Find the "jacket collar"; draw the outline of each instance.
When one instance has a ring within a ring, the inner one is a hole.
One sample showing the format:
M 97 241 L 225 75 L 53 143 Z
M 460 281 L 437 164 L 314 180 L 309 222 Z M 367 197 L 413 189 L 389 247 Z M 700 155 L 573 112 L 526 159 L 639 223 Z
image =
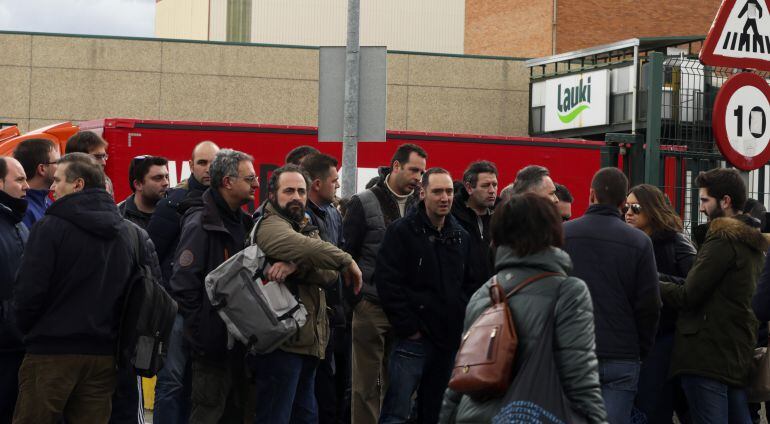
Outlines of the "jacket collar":
M 592 215 L 613 216 L 618 218 L 622 220 L 622 216 L 618 208 L 609 205 L 601 204 L 593 204 L 586 210 L 585 215 Z
M 507 268 L 520 267 L 533 268 L 548 272 L 555 272 L 564 274 L 568 274 L 572 268 L 572 263 L 568 254 L 559 248 L 553 247 L 532 255 L 521 257 L 516 255 L 510 247 L 504 246 L 497 247 L 496 255 L 495 268 L 498 272 Z
M 224 224 L 222 216 L 225 214 L 231 214 L 236 219 L 246 224 L 251 222 L 249 216 L 241 210 L 234 211 L 230 210 L 223 198 L 216 190 L 209 188 L 202 195 L 203 208 L 202 217 L 202 224 L 204 228 L 209 231 L 215 231 L 229 233 Z
M 304 221 L 300 223 L 286 216 L 282 213 L 269 201 L 266 201 L 264 208 L 264 217 L 275 216 L 287 222 L 295 231 L 303 233 L 315 229 L 315 227 L 310 224 L 309 220 L 306 214 L 303 220 Z M 308 205 L 313 202 L 308 201 Z
M 768 249 L 768 241 L 758 229 L 754 228 L 748 224 L 739 216 L 727 218 L 727 217 L 714 219 L 709 225 L 706 240 L 713 238 L 725 239 L 734 242 L 742 242 L 752 249 L 765 253 Z
M 445 235 L 451 232 L 459 231 L 461 227 L 451 213 L 446 216 L 443 226 L 440 231 L 435 227 L 428 217 L 424 202 L 420 201 L 410 211 L 406 217 L 409 217 L 413 224 L 413 228 L 417 231 L 430 232 Z
M 13 224 L 17 224 L 23 220 L 28 206 L 28 203 L 26 199 L 18 199 L 8 195 L 5 191 L 0 191 L 0 214 L 7 217 Z
M 47 189 L 31 189 L 31 188 L 27 190 L 26 197 L 27 201 L 32 204 L 38 205 L 42 207 L 48 206 L 52 203 L 48 197 L 51 191 Z

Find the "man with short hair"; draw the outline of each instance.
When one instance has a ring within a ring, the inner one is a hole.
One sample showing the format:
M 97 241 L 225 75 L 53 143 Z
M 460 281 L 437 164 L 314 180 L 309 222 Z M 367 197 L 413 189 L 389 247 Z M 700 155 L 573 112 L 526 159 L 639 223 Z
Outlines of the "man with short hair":
M 26 423 L 55 423 L 63 416 L 67 422 L 108 422 L 111 414 L 111 401 L 117 378 L 115 355 L 121 309 L 126 290 L 134 275 L 138 261 L 150 265 L 159 278 L 159 273 L 152 243 L 144 231 L 122 218 L 105 188 L 103 170 L 93 158 L 81 153 L 65 154 L 59 161 L 52 187 L 56 201 L 32 228 L 14 288 L 14 310 L 19 327 L 24 335 L 26 353 L 19 372 L 19 393 L 13 422 Z M 146 255 L 142 259 L 135 256 L 137 233 Z
M 12 307 L 12 286 L 19 268 L 29 232 L 26 226 L 22 223 L 27 207 L 26 193 L 29 192 L 23 167 L 16 159 L 8 157 L 0 157 L 0 422 L 7 423 L 11 422 L 18 391 L 18 373 L 24 354 L 24 347 L 21 334 L 13 318 Z
M 476 288 L 480 287 L 494 274 L 494 260 L 490 247 L 490 222 L 497 198 L 498 180 L 498 172 L 494 163 L 487 161 L 478 161 L 470 164 L 463 174 L 462 187 L 454 195 L 452 206 L 452 215 L 470 236 L 470 249 L 471 255 L 468 259 L 467 265 L 473 278 Z
M 324 288 L 329 312 L 329 341 L 327 345 L 325 355 L 316 372 L 315 393 L 318 402 L 319 424 L 336 424 L 344 417 L 346 409 L 349 408 L 349 395 L 346 403 L 346 389 L 349 389 L 349 369 L 350 365 L 349 344 L 349 326 L 347 320 L 349 308 L 343 295 L 340 278 Z M 342 217 L 334 204 L 337 190 L 340 186 L 337 168 L 338 159 L 321 153 L 308 155 L 303 161 L 301 168 L 308 174 L 310 181 L 307 197 L 307 205 L 306 210 L 310 218 L 310 223 L 318 227 L 320 238 L 339 248 L 343 247 Z
M 466 261 L 471 254 L 468 234 L 451 214 L 454 192 L 453 183 L 450 174 L 442 168 L 430 168 L 422 178 L 422 201 L 407 216 L 388 227 L 378 256 L 374 277 L 382 305 L 396 337 L 388 368 L 390 382 L 383 404 L 379 422 L 383 424 L 412 422 L 433 423 L 438 422 L 440 408 L 453 366 L 455 354 L 460 344 L 465 308 L 476 287 L 476 282 L 471 277 Z M 412 400 L 416 393 L 416 408 L 412 409 Z
M 301 166 L 305 158 L 310 155 L 320 153 L 319 150 L 311 146 L 306 145 L 302 145 L 297 147 L 293 149 L 286 155 L 285 160 L 285 164 L 292 164 L 297 166 Z
M 65 149 L 65 154 L 78 152 L 87 154 L 93 157 L 102 168 L 104 170 L 109 157 L 107 153 L 108 143 L 102 137 L 91 131 L 85 130 L 77 133 L 68 139 Z M 108 193 L 114 197 L 114 187 L 110 178 L 105 173 L 105 187 Z
M 129 166 L 129 183 L 133 193 L 122 202 L 118 204 L 118 209 L 122 216 L 146 230 L 158 203 L 165 196 L 169 186 L 168 160 L 164 157 L 144 155 L 133 158 Z
M 294 337 L 288 340 L 276 350 L 267 354 L 254 355 L 251 359 L 256 379 L 256 423 L 287 424 L 291 422 L 318 423 L 318 410 L 315 397 L 314 385 L 316 369 L 320 359 L 324 359 L 328 335 L 328 323 L 325 291 L 320 289 L 336 282 L 341 272 L 357 294 L 361 286 L 361 271 L 350 255 L 327 242 L 320 240 L 317 228 L 309 224 L 305 211 L 307 197 L 308 179 L 301 169 L 294 165 L 286 165 L 272 172 L 269 187 L 269 202 L 265 205 L 264 214 L 257 225 L 255 241 L 272 263 L 266 278 L 284 283 L 292 292 L 297 294 L 307 309 L 307 320 Z
M 228 333 L 225 325 L 212 305 L 205 291 L 205 276 L 245 247 L 245 241 L 252 223 L 248 215 L 242 210 L 242 206 L 253 200 L 256 190 L 259 186 L 253 163 L 253 158 L 245 153 L 223 148 L 216 155 L 210 167 L 211 187 L 203 193 L 201 205 L 190 208 L 183 217 L 181 234 L 176 253 L 170 285 L 172 295 L 177 301 L 184 320 L 184 336 L 192 351 L 192 406 L 189 423 L 244 422 L 244 398 L 247 388 L 244 366 L 245 346 L 237 341 L 228 349 Z
M 389 167 L 380 168 L 380 178 L 373 187 L 353 196 L 347 207 L 347 211 L 343 221 L 343 233 L 345 241 L 345 249 L 362 268 L 364 285 L 361 298 L 354 307 L 352 329 L 352 397 L 351 408 L 352 422 L 359 424 L 375 424 L 378 419 L 387 384 L 387 359 L 394 336 L 387 318 L 381 306 L 373 278 L 376 261 L 386 229 L 394 221 L 404 216 L 418 199 L 420 182 L 426 167 L 427 152 L 415 144 L 403 144 L 395 151 Z
M 567 187 L 561 184 L 556 183 L 555 185 L 556 189 L 555 194 L 558 200 L 557 207 L 559 211 L 561 217 L 564 222 L 569 221 L 572 216 L 572 204 L 574 201 L 574 199 Z
M 53 182 L 53 178 L 60 155 L 58 146 L 48 139 L 28 139 L 20 142 L 14 150 L 13 155 L 23 166 L 30 189 L 27 192 L 28 207 L 23 222 L 28 229 L 43 216 L 45 212 L 52 202 L 49 198 L 50 188 Z
M 209 140 L 197 144 L 193 149 L 190 161 L 191 175 L 175 188 L 170 190 L 167 196 L 158 203 L 148 225 L 147 230 L 155 245 L 161 266 L 164 287 L 170 292 L 169 284 L 172 273 L 174 254 L 179 242 L 180 229 L 180 221 L 187 210 L 194 206 L 202 204 L 201 196 L 210 185 L 210 166 L 220 148 Z M 168 352 L 164 366 L 157 375 L 153 416 L 158 423 L 188 423 L 190 411 L 191 380 L 188 365 L 190 353 L 184 342 L 183 333 L 184 323 L 180 312 L 175 320 L 169 340 Z
M 543 166 L 535 165 L 529 165 L 519 170 L 513 183 L 513 194 L 523 194 L 529 192 L 548 198 L 557 204 L 558 200 L 555 193 L 556 188 L 554 183 L 550 176 L 549 170 Z
M 684 284 L 659 283 L 664 303 L 678 311 L 674 347 L 671 359 L 671 376 L 680 378 L 694 423 L 751 423 L 745 390 L 751 373 L 758 322 L 752 310 L 752 299 L 761 270 L 768 243 L 758 229 L 752 226 L 752 218 L 741 214 L 746 198 L 746 186 L 739 172 L 734 169 L 717 168 L 699 174 L 694 182 L 699 188 L 700 210 L 708 218 L 708 230 Z
M 571 256 L 574 268 L 572 274 L 586 282 L 592 297 L 596 332 L 596 353 L 598 358 L 602 393 L 610 422 L 614 424 L 630 422 L 638 381 L 640 365 L 654 343 L 660 311 L 660 297 L 658 287 L 658 274 L 651 240 L 645 233 L 624 223 L 620 209 L 624 206 L 629 183 L 623 172 L 616 168 L 602 168 L 593 177 L 589 194 L 589 207 L 583 216 L 564 224 L 565 240 L 565 251 Z

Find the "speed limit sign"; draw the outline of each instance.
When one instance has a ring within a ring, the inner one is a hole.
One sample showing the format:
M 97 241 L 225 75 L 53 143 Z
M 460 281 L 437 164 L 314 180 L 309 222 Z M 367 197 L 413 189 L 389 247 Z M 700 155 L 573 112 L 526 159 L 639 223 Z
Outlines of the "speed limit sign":
M 760 168 L 770 160 L 770 121 L 770 85 L 757 74 L 746 72 L 735 75 L 728 79 L 720 89 L 716 97 L 713 112 L 713 129 L 718 148 L 730 163 L 741 170 L 748 171 Z

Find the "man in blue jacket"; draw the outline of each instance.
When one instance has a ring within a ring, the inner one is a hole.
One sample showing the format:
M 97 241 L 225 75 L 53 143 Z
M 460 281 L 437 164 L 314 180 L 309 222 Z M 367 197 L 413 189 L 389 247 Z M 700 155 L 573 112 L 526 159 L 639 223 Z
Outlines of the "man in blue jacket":
M 50 188 L 53 182 L 53 178 L 60 155 L 58 147 L 52 141 L 45 139 L 28 139 L 23 141 L 14 149 L 13 156 L 22 166 L 27 177 L 28 188 L 26 199 L 28 203 L 27 211 L 22 221 L 29 230 L 37 220 L 41 219 L 52 202 L 49 198 Z
M 638 383 L 640 364 L 654 342 L 661 305 L 656 264 L 651 240 L 643 232 L 628 225 L 623 221 L 620 209 L 624 206 L 629 182 L 618 168 L 602 168 L 594 176 L 590 188 L 589 207 L 584 216 L 565 224 L 565 251 L 570 254 L 573 264 L 573 274 L 587 283 L 593 301 L 596 332 L 596 351 L 598 359 L 602 392 L 610 423 L 617 424 L 629 422 Z
M 18 389 L 18 373 L 24 354 L 24 347 L 21 334 L 13 318 L 11 303 L 12 299 L 12 285 L 21 262 L 24 246 L 28 237 L 28 229 L 21 223 L 27 208 L 26 192 L 29 192 L 24 171 L 21 164 L 13 158 L 0 157 L 0 422 L 4 423 L 11 422 Z
M 390 384 L 386 392 L 379 423 L 402 423 L 411 418 L 412 422 L 437 423 L 442 399 L 450 377 L 455 354 L 460 342 L 466 305 L 476 286 L 466 265 L 470 252 L 470 236 L 451 214 L 454 192 L 452 178 L 445 169 L 433 168 L 425 173 L 422 180 L 422 201 L 405 217 L 396 221 L 387 229 L 377 260 L 374 276 L 382 307 L 394 331 L 396 339 L 388 367 Z M 416 416 L 410 417 L 412 398 L 417 392 Z

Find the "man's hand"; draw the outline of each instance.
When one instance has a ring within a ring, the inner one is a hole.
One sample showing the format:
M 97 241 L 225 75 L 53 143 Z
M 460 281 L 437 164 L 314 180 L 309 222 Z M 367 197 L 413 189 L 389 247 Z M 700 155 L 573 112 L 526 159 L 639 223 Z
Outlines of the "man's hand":
M 358 266 L 355 261 L 352 261 L 348 267 L 343 271 L 343 277 L 345 281 L 346 286 L 350 288 L 352 284 L 354 294 L 357 295 L 360 293 L 363 284 L 362 279 L 362 272 Z
M 265 275 L 269 281 L 276 281 L 280 283 L 284 283 L 286 278 L 297 270 L 297 265 L 289 262 L 276 262 L 269 267 L 266 271 Z

